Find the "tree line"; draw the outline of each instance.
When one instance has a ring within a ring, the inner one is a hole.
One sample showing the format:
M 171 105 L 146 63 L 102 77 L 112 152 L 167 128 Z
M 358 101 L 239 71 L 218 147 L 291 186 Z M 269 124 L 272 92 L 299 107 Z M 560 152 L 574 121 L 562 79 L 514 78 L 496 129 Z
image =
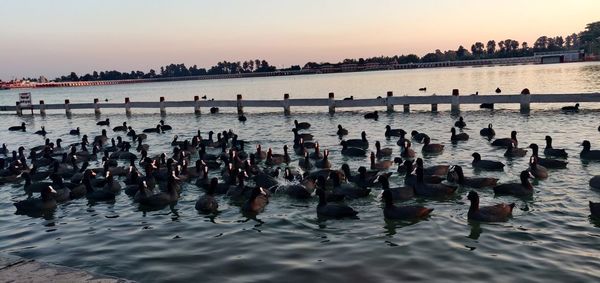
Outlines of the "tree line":
M 144 79 L 181 77 L 211 75 L 257 73 L 266 72 L 308 69 L 316 69 L 326 65 L 356 64 L 361 65 L 372 63 L 385 64 L 402 64 L 413 63 L 502 58 L 531 56 L 536 52 L 541 52 L 567 50 L 584 50 L 590 54 L 598 54 L 600 50 L 600 21 L 588 24 L 583 32 L 563 36 L 541 36 L 531 45 L 527 42 L 520 42 L 512 39 L 480 41 L 474 43 L 468 48 L 461 45 L 455 50 L 442 51 L 438 49 L 421 57 L 415 54 L 373 57 L 369 58 L 347 59 L 337 63 L 321 62 L 308 62 L 302 67 L 296 65 L 283 69 L 278 69 L 270 64 L 265 60 L 256 59 L 252 60 L 231 62 L 223 61 L 207 69 L 195 65 L 188 67 L 184 64 L 172 64 L 161 67 L 158 72 L 152 69 L 146 73 L 142 71 L 121 72 L 114 70 L 88 73 L 80 76 L 73 72 L 68 75 L 59 77 L 54 81 L 80 81 L 113 80 Z

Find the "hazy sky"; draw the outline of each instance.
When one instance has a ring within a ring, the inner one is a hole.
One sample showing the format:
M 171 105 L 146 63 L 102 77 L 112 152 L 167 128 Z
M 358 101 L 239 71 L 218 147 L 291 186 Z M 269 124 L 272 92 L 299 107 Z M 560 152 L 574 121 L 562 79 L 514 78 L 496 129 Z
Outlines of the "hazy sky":
M 115 69 L 121 71 L 158 69 L 162 64 L 179 63 L 208 67 L 222 60 L 235 61 L 254 58 L 264 59 L 278 66 L 304 63 L 308 61 L 336 61 L 340 59 L 414 53 L 420 56 L 436 49 L 456 49 L 460 44 L 468 48 L 475 41 L 511 39 L 533 43 L 539 35 L 565 35 L 583 30 L 586 24 L 600 20 L 600 0 L 572 0 L 568 1 L 524 0 L 485 1 L 479 0 L 360 1 L 356 0 L 224 0 L 200 1 L 174 0 L 170 1 L 146 0 L 52 0 L 2 0 L 0 4 L 0 78 L 5 80 L 17 77 L 44 75 L 51 78 L 74 71 L 80 75 L 95 70 Z

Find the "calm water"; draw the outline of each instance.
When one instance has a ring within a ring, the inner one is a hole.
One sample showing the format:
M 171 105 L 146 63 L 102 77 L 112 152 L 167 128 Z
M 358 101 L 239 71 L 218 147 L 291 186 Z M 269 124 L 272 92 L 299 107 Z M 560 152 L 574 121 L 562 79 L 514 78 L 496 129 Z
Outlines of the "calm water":
M 52 217 L 45 219 L 16 215 L 13 202 L 23 199 L 22 183 L 0 186 L 0 251 L 22 256 L 146 282 L 168 281 L 245 282 L 285 282 L 326 281 L 381 282 L 449 280 L 573 282 L 597 282 L 600 278 L 600 222 L 589 218 L 588 200 L 600 201 L 600 193 L 588 187 L 589 178 L 600 173 L 600 162 L 583 163 L 578 156 L 582 139 L 590 140 L 593 147 L 600 148 L 597 105 L 583 104 L 584 110 L 572 116 L 553 110 L 535 110 L 529 115 L 520 115 L 515 110 L 463 111 L 471 139 L 457 145 L 449 143 L 450 129 L 456 119 L 446 111 L 435 114 L 425 112 L 384 114 L 377 122 L 364 120 L 359 112 L 341 112 L 332 117 L 326 114 L 301 112 L 287 118 L 279 113 L 249 113 L 247 123 L 239 123 L 234 115 L 226 114 L 196 116 L 183 113 L 168 114 L 164 119 L 175 128 L 170 134 L 149 135 L 150 155 L 171 151 L 170 142 L 174 134 L 190 139 L 198 128 L 202 131 L 232 129 L 249 142 L 248 151 L 260 142 L 280 153 L 284 144 L 291 146 L 293 119 L 312 122 L 311 131 L 323 147 L 331 151 L 330 159 L 336 168 L 346 161 L 353 169 L 368 164 L 366 159 L 349 159 L 341 156 L 335 129 L 338 123 L 351 130 L 348 138 L 357 138 L 362 130 L 366 131 L 372 147 L 376 139 L 399 154 L 395 139 L 386 140 L 383 133 L 386 124 L 409 131 L 414 129 L 427 132 L 433 141 L 447 145 L 443 154 L 425 159 L 425 164 L 459 164 L 465 168 L 465 175 L 494 176 L 505 182 L 516 180 L 520 171 L 527 167 L 527 158 L 507 159 L 478 134 L 480 128 L 493 123 L 498 137 L 507 137 L 512 129 L 519 132 L 519 144 L 525 146 L 533 142 L 543 145 L 545 135 L 553 136 L 555 147 L 567 148 L 569 169 L 551 170 L 549 179 L 534 182 L 535 196 L 527 201 L 511 197 L 495 197 L 489 189 L 479 190 L 482 205 L 500 202 L 515 202 L 514 218 L 505 223 L 479 224 L 467 221 L 467 189 L 461 187 L 455 198 L 445 201 L 413 200 L 405 203 L 418 203 L 435 209 L 430 219 L 415 223 L 386 222 L 383 218 L 378 188 L 367 198 L 347 202 L 358 211 L 360 219 L 318 221 L 315 212 L 317 200 L 297 201 L 275 194 L 264 212 L 255 219 L 246 219 L 226 197 L 218 197 L 220 212 L 215 218 L 197 214 L 194 204 L 201 192 L 195 185 L 184 184 L 181 199 L 174 208 L 151 212 L 142 212 L 131 198 L 121 192 L 114 204 L 100 203 L 93 205 L 83 198 L 60 205 Z M 507 93 L 515 93 L 528 86 L 534 93 L 583 92 L 600 92 L 600 64 L 563 64 L 559 65 L 439 69 L 292 77 L 146 84 L 104 87 L 32 90 L 35 100 L 44 97 L 48 103 L 65 99 L 88 102 L 95 97 L 121 101 L 123 96 L 131 96 L 132 100 L 167 99 L 187 99 L 198 94 L 231 99 L 239 92 L 250 98 L 278 98 L 286 91 L 294 97 L 321 97 L 331 90 L 340 96 L 368 97 L 385 94 L 387 90 L 416 95 L 418 87 L 427 86 L 429 93 L 446 93 L 454 87 L 465 93 L 475 92 L 487 93 L 499 86 Z M 65 145 L 77 141 L 66 133 L 77 126 L 90 135 L 100 134 L 96 120 L 108 118 L 115 124 L 126 121 L 137 129 L 152 127 L 161 117 L 155 113 L 135 114 L 129 119 L 119 111 L 96 117 L 87 111 L 67 119 L 61 114 L 39 117 L 4 115 L 0 135 L 11 150 L 22 144 L 30 146 L 42 144 L 44 139 L 31 133 L 8 132 L 6 127 L 26 122 L 32 130 L 45 125 L 51 139 L 62 138 Z M 502 173 L 476 173 L 471 170 L 471 154 L 476 150 L 485 158 L 504 161 L 507 166 Z M 3 91 L 0 104 L 13 104 L 15 95 Z M 402 185 L 402 178 L 394 174 L 392 185 Z M 292 166 L 297 165 L 297 157 L 292 154 Z

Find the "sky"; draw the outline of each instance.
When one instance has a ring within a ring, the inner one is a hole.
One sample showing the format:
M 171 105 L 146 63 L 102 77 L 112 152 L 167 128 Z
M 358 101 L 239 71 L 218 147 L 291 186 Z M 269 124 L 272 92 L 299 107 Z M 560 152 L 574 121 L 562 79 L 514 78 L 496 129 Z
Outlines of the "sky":
M 15 78 L 45 76 L 50 79 L 75 71 L 79 76 L 96 70 L 145 71 L 172 63 L 184 63 L 188 66 L 210 67 L 220 61 L 241 61 L 249 59 L 265 59 L 277 67 L 314 62 L 335 62 L 348 58 L 401 55 L 413 53 L 421 56 L 436 49 L 456 49 L 460 44 L 469 49 L 472 43 L 479 41 L 512 39 L 531 44 L 541 35 L 553 36 L 566 35 L 584 30 L 586 24 L 600 20 L 600 0 L 573 0 L 569 1 L 521 0 L 488 1 L 476 0 L 415 0 L 411 1 L 373 0 L 174 0 L 168 1 L 148 0 L 4 0 L 0 2 L 0 79 L 7 80 Z

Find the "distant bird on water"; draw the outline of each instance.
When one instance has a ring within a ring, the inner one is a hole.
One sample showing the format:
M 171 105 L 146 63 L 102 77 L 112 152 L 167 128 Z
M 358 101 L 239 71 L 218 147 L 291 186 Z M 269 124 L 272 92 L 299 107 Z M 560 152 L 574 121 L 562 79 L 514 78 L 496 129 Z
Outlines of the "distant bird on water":
M 423 92 L 427 91 L 427 88 L 425 87 L 421 87 L 423 88 L 419 88 L 419 91 L 423 91 Z
M 501 92 L 501 90 L 498 86 L 495 91 L 496 94 L 500 94 Z
M 342 100 L 352 100 L 355 98 L 352 96 L 348 97 L 347 97 Z
M 562 107 L 562 111 L 565 112 L 570 113 L 574 113 L 579 112 L 579 103 L 577 103 L 573 106 L 566 106 Z

